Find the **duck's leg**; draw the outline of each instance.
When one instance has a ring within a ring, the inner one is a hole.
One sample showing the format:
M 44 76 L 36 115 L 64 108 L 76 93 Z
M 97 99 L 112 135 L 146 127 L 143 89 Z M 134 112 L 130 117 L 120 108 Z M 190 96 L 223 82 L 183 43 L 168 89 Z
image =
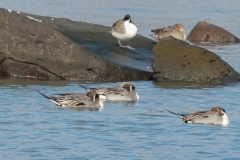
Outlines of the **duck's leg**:
M 128 45 L 126 46 L 121 45 L 120 39 L 119 41 L 118 39 L 119 45 L 119 46 L 123 48 L 127 48 L 132 50 L 136 50 Z

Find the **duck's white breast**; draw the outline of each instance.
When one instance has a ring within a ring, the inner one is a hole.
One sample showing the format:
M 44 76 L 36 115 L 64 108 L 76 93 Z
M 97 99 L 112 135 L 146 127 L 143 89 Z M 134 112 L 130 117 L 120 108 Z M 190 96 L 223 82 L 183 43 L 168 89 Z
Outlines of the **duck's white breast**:
M 124 24 L 126 32 L 124 35 L 126 38 L 131 39 L 136 36 L 136 35 L 138 31 L 138 29 L 135 24 L 131 23 L 130 24 L 127 20 Z
M 104 95 L 99 95 L 99 99 L 104 101 L 105 99 L 106 101 L 106 96 Z
M 222 125 L 226 125 L 229 124 L 229 120 L 227 115 L 224 113 L 225 114 L 221 117 L 223 118 Z
M 136 93 L 137 102 L 139 100 L 139 96 L 137 92 Z
M 103 109 L 104 105 L 103 101 L 99 101 L 100 108 L 98 109 Z
M 136 36 L 138 29 L 134 24 L 130 23 L 128 22 L 130 21 L 125 21 L 123 25 L 124 25 L 125 31 L 125 33 L 119 33 L 115 31 L 111 31 L 112 36 L 116 38 L 121 41 L 127 41 L 131 39 Z

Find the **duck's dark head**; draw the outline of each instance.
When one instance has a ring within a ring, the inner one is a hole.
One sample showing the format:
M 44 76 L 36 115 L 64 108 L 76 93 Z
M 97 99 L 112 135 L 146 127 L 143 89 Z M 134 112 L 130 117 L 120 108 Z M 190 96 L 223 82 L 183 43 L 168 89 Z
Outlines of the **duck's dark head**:
M 134 90 L 135 90 L 135 86 L 130 83 L 127 83 L 123 85 L 123 88 L 128 90 L 130 93 Z
M 216 112 L 221 116 L 225 115 L 223 114 L 226 113 L 224 109 L 218 106 L 214 107 L 211 109 L 211 111 Z
M 95 90 L 91 90 L 89 91 L 88 91 L 86 95 L 93 101 L 95 102 L 97 96 L 97 94 L 99 99 L 99 96 Z
M 124 16 L 124 20 L 131 20 L 131 16 L 128 14 Z

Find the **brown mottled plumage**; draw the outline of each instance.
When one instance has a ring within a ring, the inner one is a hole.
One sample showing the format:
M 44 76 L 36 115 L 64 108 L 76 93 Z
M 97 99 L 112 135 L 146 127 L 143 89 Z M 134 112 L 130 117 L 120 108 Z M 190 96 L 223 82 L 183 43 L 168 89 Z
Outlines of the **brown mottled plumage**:
M 172 36 L 173 37 L 180 40 L 186 41 L 186 33 L 183 25 L 179 24 L 175 24 L 174 26 L 170 26 L 163 28 L 156 29 L 154 30 L 150 30 L 155 34 L 151 34 L 148 36 L 152 36 L 156 41 L 160 41 L 164 38 Z

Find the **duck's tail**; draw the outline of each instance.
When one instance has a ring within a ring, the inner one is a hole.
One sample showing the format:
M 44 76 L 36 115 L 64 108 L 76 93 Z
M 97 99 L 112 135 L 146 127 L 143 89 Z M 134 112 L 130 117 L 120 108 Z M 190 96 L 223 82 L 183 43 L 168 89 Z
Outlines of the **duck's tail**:
M 45 95 L 37 90 L 36 91 L 44 97 L 51 100 L 51 97 L 49 97 Z
M 60 106 L 62 105 L 55 100 L 57 99 L 53 97 L 49 97 L 45 95 L 37 90 L 37 92 L 47 99 L 48 99 L 58 105 Z
M 88 92 L 91 92 L 89 91 L 94 90 L 94 88 L 89 88 L 80 84 L 78 85 L 80 86 Z
M 173 112 L 166 109 L 165 110 L 167 111 L 178 116 L 183 119 L 183 116 L 179 114 Z

